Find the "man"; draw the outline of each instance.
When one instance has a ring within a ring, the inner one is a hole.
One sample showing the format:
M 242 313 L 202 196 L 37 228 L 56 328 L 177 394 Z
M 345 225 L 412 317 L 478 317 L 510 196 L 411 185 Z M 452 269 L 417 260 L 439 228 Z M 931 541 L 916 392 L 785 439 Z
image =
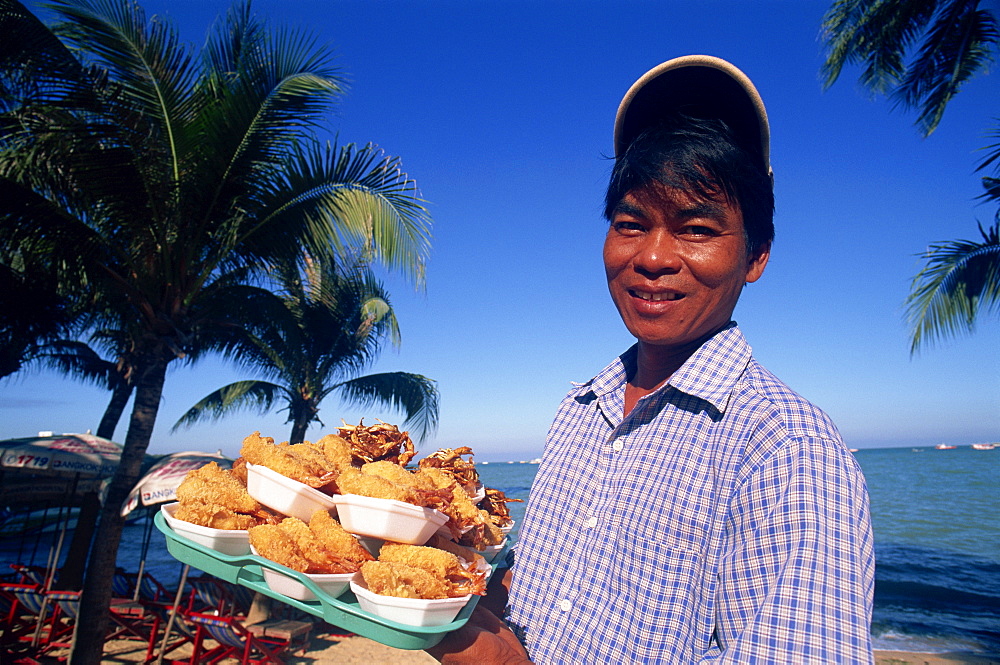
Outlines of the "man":
M 731 316 L 744 285 L 760 278 L 768 262 L 773 234 L 773 198 L 769 160 L 769 129 L 763 104 L 751 81 L 728 62 L 705 56 L 688 56 L 663 63 L 636 81 L 621 103 L 615 123 L 616 161 L 605 201 L 609 227 L 603 250 L 610 293 L 636 344 L 590 381 L 573 389 L 559 407 L 532 490 L 516 556 L 504 622 L 485 608 L 499 605 L 492 592 L 467 625 L 430 652 L 445 662 L 602 663 L 606 662 L 853 663 L 873 661 L 869 633 L 874 566 L 867 494 L 862 473 L 829 418 L 760 366 Z

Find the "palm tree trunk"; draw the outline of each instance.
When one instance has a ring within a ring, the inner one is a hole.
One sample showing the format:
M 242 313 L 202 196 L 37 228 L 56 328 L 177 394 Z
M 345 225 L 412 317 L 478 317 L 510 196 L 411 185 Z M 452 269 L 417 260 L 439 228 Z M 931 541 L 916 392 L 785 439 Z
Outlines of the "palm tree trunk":
M 291 443 L 300 443 L 304 441 L 304 437 L 309 423 L 303 419 L 296 419 L 293 423 L 289 441 Z
M 131 395 L 133 388 L 131 384 L 123 381 L 114 386 L 111 399 L 105 411 L 95 435 L 109 440 L 113 440 L 115 431 Z
M 99 665 L 102 659 L 104 639 L 109 627 L 109 610 L 112 590 L 111 583 L 115 570 L 118 549 L 125 518 L 120 515 L 120 507 L 137 481 L 152 432 L 161 398 L 169 357 L 152 354 L 143 365 L 135 386 L 135 401 L 120 463 L 113 478 L 101 512 L 101 518 L 96 537 L 96 545 L 93 549 L 87 567 L 81 600 L 76 642 L 71 657 L 71 665 Z
M 101 505 L 100 498 L 97 492 L 91 492 L 84 496 L 76 526 L 73 531 L 73 537 L 58 578 L 58 588 L 75 590 L 81 587 L 85 569 L 85 563 L 88 557 Z

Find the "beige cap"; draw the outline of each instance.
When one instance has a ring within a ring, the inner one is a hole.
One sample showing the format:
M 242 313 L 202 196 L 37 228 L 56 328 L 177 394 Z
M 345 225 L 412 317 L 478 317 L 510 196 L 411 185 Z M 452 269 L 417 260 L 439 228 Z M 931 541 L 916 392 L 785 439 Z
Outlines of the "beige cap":
M 769 158 L 769 127 L 764 104 L 754 85 L 744 73 L 729 62 L 716 57 L 704 55 L 690 55 L 669 60 L 650 70 L 635 82 L 624 96 L 616 116 L 614 132 L 615 155 L 619 157 L 642 131 L 659 120 L 667 112 L 681 110 L 692 116 L 704 118 L 719 118 L 725 121 L 734 132 L 739 142 L 753 154 L 759 155 L 767 172 L 771 173 Z

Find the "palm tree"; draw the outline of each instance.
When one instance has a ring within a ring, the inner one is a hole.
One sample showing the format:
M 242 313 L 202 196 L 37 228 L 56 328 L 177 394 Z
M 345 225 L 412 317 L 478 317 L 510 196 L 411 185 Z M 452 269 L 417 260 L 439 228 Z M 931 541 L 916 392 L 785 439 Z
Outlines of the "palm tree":
M 911 352 L 915 352 L 921 345 L 937 338 L 974 330 L 976 320 L 983 311 L 991 310 L 995 312 L 1000 308 L 1000 210 L 992 226 L 986 229 L 979 225 L 982 240 L 958 240 L 932 244 L 924 256 L 925 266 L 914 279 L 911 293 L 907 299 L 907 317 L 911 325 Z
M 96 331 L 91 334 L 91 341 L 109 351 L 112 359 L 105 359 L 100 353 L 85 342 L 68 339 L 57 340 L 40 346 L 35 357 L 37 363 L 57 370 L 71 377 L 108 389 L 112 394 L 95 434 L 100 437 L 113 441 L 115 432 L 134 389 L 134 376 L 128 341 L 123 339 L 119 331 Z
M 58 21 L 49 30 L 17 0 L 0 0 L 0 260 L 44 245 L 59 274 L 59 293 L 86 305 L 82 330 L 120 330 L 132 344 L 134 397 L 120 464 L 107 493 L 86 575 L 73 664 L 100 662 L 115 558 L 123 524 L 118 509 L 137 480 L 155 424 L 168 366 L 176 360 L 227 348 L 258 303 L 270 296 L 262 287 L 268 270 L 314 256 L 332 260 L 360 246 L 373 260 L 420 283 L 428 250 L 430 221 L 412 181 L 400 171 L 398 159 L 383 156 L 376 148 L 320 144 L 315 133 L 344 88 L 329 51 L 302 32 L 268 30 L 253 16 L 249 2 L 239 2 L 218 25 L 198 55 L 179 43 L 175 27 L 163 20 L 148 21 L 140 6 L 127 0 L 54 0 L 49 5 Z
M 949 101 L 958 93 L 962 85 L 987 68 L 1000 41 L 997 17 L 990 9 L 979 8 L 980 0 L 837 0 L 824 16 L 822 28 L 828 51 L 822 70 L 827 88 L 838 79 L 845 64 L 865 64 L 859 80 L 871 93 L 889 95 L 898 105 L 919 110 L 916 124 L 924 137 L 929 136 L 939 124 Z M 1000 253 L 997 249 L 997 222 L 988 230 L 979 227 L 983 242 L 962 240 L 932 244 L 924 255 L 925 264 L 912 281 L 911 292 L 906 299 L 907 317 L 911 331 L 911 353 L 930 340 L 973 330 L 975 321 L 983 312 L 995 310 L 1000 289 Z M 987 200 L 1000 201 L 1000 179 L 986 175 L 982 180 Z M 1000 164 L 1000 142 L 986 147 L 987 154 L 976 170 Z
M 303 271 L 287 267 L 279 273 L 280 295 L 275 296 L 276 306 L 258 316 L 257 332 L 249 333 L 243 341 L 231 349 L 230 357 L 247 369 L 271 379 L 242 380 L 221 387 L 200 400 L 174 425 L 175 429 L 209 418 L 220 418 L 242 408 L 257 408 L 265 414 L 277 403 L 284 403 L 292 426 L 289 442 L 302 442 L 309 424 L 320 421 L 320 405 L 329 395 L 339 395 L 342 401 L 364 407 L 381 405 L 400 410 L 407 416 L 403 426 L 414 425 L 417 438 L 423 438 L 436 426 L 438 395 L 433 381 L 421 375 L 404 372 L 360 374 L 377 357 L 382 340 L 387 337 L 398 345 L 400 329 L 386 294 L 364 263 L 340 272 L 332 261 L 316 260 Z
M 889 95 L 898 105 L 919 110 L 916 123 L 924 136 L 931 134 L 940 122 L 948 102 L 958 93 L 962 85 L 979 73 L 985 73 L 1000 40 L 997 18 L 991 10 L 979 7 L 980 0 L 837 0 L 823 17 L 822 32 L 827 48 L 827 56 L 822 69 L 825 87 L 829 87 L 838 79 L 845 64 L 865 64 L 860 79 L 863 86 L 876 95 Z

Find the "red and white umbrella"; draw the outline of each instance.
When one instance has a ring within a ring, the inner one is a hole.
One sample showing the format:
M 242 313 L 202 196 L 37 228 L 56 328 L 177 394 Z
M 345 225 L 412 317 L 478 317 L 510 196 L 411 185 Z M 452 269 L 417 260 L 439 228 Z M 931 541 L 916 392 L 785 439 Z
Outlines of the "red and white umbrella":
M 209 453 L 193 451 L 187 451 L 165 455 L 155 462 L 133 488 L 121 508 L 121 515 L 125 516 L 140 506 L 151 506 L 176 500 L 176 491 L 188 472 L 201 467 L 210 462 L 215 462 L 224 469 L 232 468 L 234 460 L 225 457 L 220 453 Z
M 118 466 L 123 448 L 121 444 L 88 434 L 63 434 L 4 440 L 0 442 L 0 465 L 4 469 L 19 469 L 34 473 L 49 475 L 76 475 L 98 477 L 110 477 Z

